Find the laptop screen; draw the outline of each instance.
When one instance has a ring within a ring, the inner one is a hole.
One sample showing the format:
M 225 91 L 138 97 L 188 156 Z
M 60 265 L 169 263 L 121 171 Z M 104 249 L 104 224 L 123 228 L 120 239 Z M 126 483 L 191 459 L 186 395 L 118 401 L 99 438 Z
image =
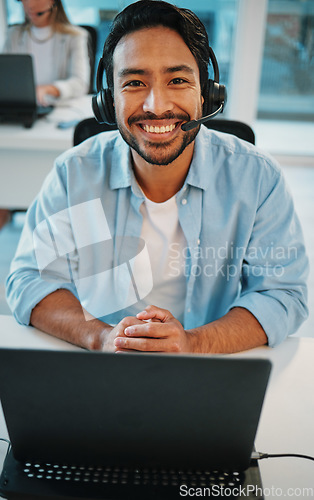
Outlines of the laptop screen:
M 16 349 L 0 349 L 0 395 L 14 456 L 19 460 L 31 460 L 113 464 L 180 467 L 224 468 L 242 470 L 248 467 L 270 370 L 270 361 L 262 359 L 245 359 L 215 356 L 144 354 L 115 354 L 80 351 L 51 351 Z
M 36 97 L 32 56 L 25 54 L 0 54 L 0 111 L 9 110 L 16 113 L 19 109 L 26 110 L 36 110 Z

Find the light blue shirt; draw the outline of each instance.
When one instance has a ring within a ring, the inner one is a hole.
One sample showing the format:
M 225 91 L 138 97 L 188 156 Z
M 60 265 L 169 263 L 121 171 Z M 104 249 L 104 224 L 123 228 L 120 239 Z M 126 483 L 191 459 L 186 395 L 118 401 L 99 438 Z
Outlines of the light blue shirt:
M 232 136 L 209 130 L 203 126 L 196 138 L 193 159 L 183 187 L 176 195 L 179 219 L 187 244 L 186 248 L 173 248 L 173 258 L 182 263 L 182 251 L 185 258 L 186 294 L 184 312 L 184 328 L 189 329 L 203 325 L 223 316 L 233 307 L 244 307 L 256 317 L 266 332 L 270 346 L 275 346 L 298 328 L 308 315 L 306 303 L 308 266 L 300 224 L 295 212 L 292 200 L 279 167 L 274 160 L 251 145 Z M 66 288 L 79 298 L 89 320 L 88 313 L 110 324 L 116 324 L 127 315 L 133 315 L 143 307 L 141 302 L 153 287 L 146 245 L 140 238 L 142 223 L 140 207 L 144 199 L 133 173 L 129 148 L 117 132 L 105 132 L 60 155 L 37 197 L 29 209 L 20 242 L 7 281 L 7 299 L 18 322 L 29 325 L 31 311 L 38 302 L 56 289 Z M 136 259 L 140 253 L 147 270 L 146 279 L 139 280 L 133 275 Z M 167 304 L 154 304 L 163 308 Z

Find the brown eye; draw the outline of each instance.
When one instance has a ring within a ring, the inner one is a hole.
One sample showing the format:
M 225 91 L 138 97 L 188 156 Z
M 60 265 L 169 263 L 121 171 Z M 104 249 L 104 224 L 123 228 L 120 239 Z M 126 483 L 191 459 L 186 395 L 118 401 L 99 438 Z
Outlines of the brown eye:
M 129 82 L 126 84 L 125 85 L 125 86 L 134 87 L 138 87 L 143 85 L 144 84 L 140 81 L 136 80 Z
M 185 80 L 181 78 L 177 77 L 178 78 L 174 78 L 172 81 L 172 83 L 177 84 L 175 85 L 179 84 L 186 83 L 186 80 Z

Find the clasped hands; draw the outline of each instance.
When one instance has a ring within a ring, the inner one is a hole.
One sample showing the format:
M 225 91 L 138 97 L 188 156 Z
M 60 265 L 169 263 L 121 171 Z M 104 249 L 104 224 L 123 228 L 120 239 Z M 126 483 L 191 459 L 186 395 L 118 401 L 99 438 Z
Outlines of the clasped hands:
M 126 317 L 116 325 L 112 331 L 114 347 L 115 352 L 126 352 L 130 351 L 151 352 L 190 352 L 189 335 L 184 329 L 180 322 L 167 310 L 159 308 L 155 306 L 148 306 L 145 310 L 137 314 L 136 317 Z

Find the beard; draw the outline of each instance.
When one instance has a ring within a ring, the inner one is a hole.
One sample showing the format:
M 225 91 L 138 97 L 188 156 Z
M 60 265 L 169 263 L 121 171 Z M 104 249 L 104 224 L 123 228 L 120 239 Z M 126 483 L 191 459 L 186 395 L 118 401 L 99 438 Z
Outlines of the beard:
M 125 142 L 141 157 L 150 164 L 162 166 L 170 164 L 179 157 L 190 143 L 194 141 L 199 131 L 199 126 L 189 131 L 184 132 L 182 138 L 177 136 L 171 140 L 162 142 L 155 142 L 147 140 L 144 140 L 143 145 L 139 144 L 135 136 L 119 123 L 118 124 L 118 128 L 121 135 Z M 156 117 L 145 115 L 145 117 L 131 117 L 128 122 L 129 126 L 130 126 L 134 123 L 142 121 L 149 118 L 156 120 Z M 168 114 L 159 119 L 177 119 L 178 121 L 187 120 L 186 116 L 172 115 Z

